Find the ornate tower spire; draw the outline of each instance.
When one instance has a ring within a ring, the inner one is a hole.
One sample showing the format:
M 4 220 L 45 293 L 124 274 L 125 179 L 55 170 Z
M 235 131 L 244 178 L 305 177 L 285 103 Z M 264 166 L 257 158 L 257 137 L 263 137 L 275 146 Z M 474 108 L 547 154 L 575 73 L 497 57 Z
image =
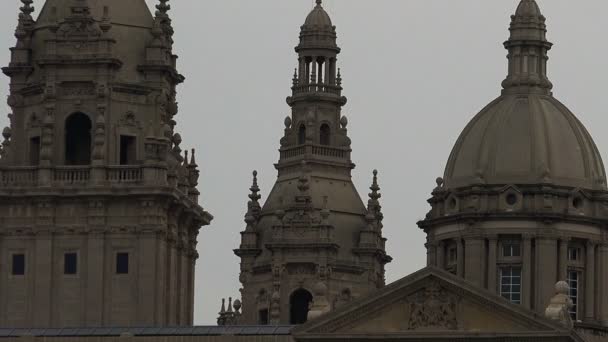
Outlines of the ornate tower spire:
M 504 43 L 505 47 L 509 52 L 508 56 L 509 64 L 509 72 L 507 77 L 502 84 L 505 92 L 535 92 L 548 94 L 553 86 L 547 76 L 547 65 L 548 57 L 547 53 L 551 49 L 552 45 L 546 38 L 546 30 L 545 18 L 542 14 L 538 5 L 535 0 L 522 0 L 517 9 L 515 14 L 511 17 L 510 34 L 509 40 Z
M 310 303 L 314 301 L 312 316 L 332 309 L 336 298 L 343 293 L 352 293 L 353 297 L 359 297 L 384 285 L 384 264 L 390 261 L 384 250 L 384 240 L 378 227 L 380 222 L 377 181 L 373 188 L 371 217 L 373 229 L 368 231 L 368 211 L 352 183 L 351 141 L 347 133 L 348 119 L 340 113 L 347 100 L 342 96 L 341 77 L 338 72 L 337 59 L 340 49 L 337 44 L 336 29 L 320 0 L 316 4 L 301 27 L 300 40 L 296 50 L 299 64 L 293 79 L 292 93 L 287 102 L 291 108 L 291 115 L 285 119 L 284 135 L 281 141 L 280 158 L 277 164 L 278 178 L 263 207 L 256 219 L 251 213 L 259 198 L 255 176 L 246 220 L 247 228 L 241 234 L 241 245 L 235 252 L 241 259 L 242 306 L 242 324 L 300 324 L 307 320 Z M 353 240 L 352 236 L 362 236 L 362 243 Z

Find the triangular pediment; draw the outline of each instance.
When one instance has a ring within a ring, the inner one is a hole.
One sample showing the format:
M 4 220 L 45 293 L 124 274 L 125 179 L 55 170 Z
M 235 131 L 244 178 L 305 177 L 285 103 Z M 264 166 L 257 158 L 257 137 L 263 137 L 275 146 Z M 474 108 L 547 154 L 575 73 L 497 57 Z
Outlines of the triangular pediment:
M 489 336 L 522 337 L 524 342 L 526 336 L 541 336 L 550 337 L 552 341 L 575 341 L 573 333 L 560 325 L 518 305 L 513 305 L 504 299 L 441 270 L 434 268 L 426 268 L 422 270 L 393 283 L 365 298 L 360 299 L 297 328 L 293 332 L 297 340 L 318 339 L 324 336 L 324 339 L 355 340 L 363 336 L 402 338 L 439 337 L 472 336 L 476 337 Z

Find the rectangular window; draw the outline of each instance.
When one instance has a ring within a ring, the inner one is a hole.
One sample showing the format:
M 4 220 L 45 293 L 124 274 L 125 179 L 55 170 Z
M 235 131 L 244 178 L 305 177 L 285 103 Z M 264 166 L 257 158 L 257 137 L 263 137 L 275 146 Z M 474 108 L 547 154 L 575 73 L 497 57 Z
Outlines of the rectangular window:
M 25 260 L 25 255 L 23 254 L 13 254 L 12 257 L 12 275 L 17 275 L 17 276 L 21 275 L 25 275 L 25 267 L 26 269 Z
M 65 253 L 64 256 L 64 274 L 67 275 L 75 275 L 77 274 L 78 266 L 78 260 L 77 253 Z
M 129 272 L 129 254 L 127 253 L 117 253 L 116 256 L 116 274 L 128 274 Z
M 521 255 L 521 246 L 520 241 L 514 240 L 506 240 L 502 242 L 503 250 L 503 257 L 520 257 Z
M 580 255 L 580 249 L 575 247 L 569 247 L 568 250 L 568 260 L 571 261 L 579 261 Z
M 136 163 L 136 137 L 130 136 L 120 135 L 120 165 L 132 165 Z
M 448 250 L 448 265 L 453 265 L 457 263 L 457 248 L 455 247 L 450 247 Z
M 570 291 L 569 295 L 574 305 L 570 310 L 570 314 L 573 320 L 577 321 L 578 317 L 578 303 L 579 295 L 580 277 L 580 273 L 576 271 L 568 271 L 568 276 L 567 281 L 570 288 Z
M 30 165 L 35 166 L 39 165 L 40 159 L 40 155 L 41 141 L 39 136 L 35 137 L 30 138 L 30 152 L 29 150 L 30 158 Z
M 259 311 L 259 324 L 262 325 L 268 325 L 269 323 L 269 311 L 268 309 L 264 309 Z
M 521 267 L 504 267 L 500 269 L 500 295 L 515 304 L 521 304 Z

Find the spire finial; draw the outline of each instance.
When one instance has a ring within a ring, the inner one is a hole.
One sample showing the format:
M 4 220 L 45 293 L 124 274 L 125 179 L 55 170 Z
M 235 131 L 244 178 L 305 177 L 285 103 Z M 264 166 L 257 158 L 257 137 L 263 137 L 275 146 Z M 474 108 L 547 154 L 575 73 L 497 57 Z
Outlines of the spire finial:
M 553 86 L 547 76 L 547 64 L 548 58 L 547 54 L 553 45 L 546 38 L 546 19 L 542 14 L 538 5 L 535 0 L 521 0 L 514 15 L 511 16 L 510 33 L 510 37 L 504 44 L 505 48 L 509 51 L 508 57 L 509 61 L 509 74 L 502 84 L 505 92 L 521 92 L 528 93 L 532 92 L 545 94 L 549 94 Z M 526 51 L 526 57 L 520 57 L 521 51 Z M 521 63 L 521 58 L 526 58 L 526 63 Z
M 33 0 L 21 0 L 24 6 L 20 7 L 21 15 L 25 16 L 25 18 L 31 19 L 31 15 L 34 11 L 36 9 L 32 6 Z
M 322 0 L 316 0 L 317 7 L 318 6 L 322 6 Z
M 372 184 L 370 188 L 372 191 L 369 195 L 370 199 L 376 202 L 381 198 L 381 194 L 379 192 L 380 188 L 378 184 L 378 171 L 374 169 L 373 174 L 373 180 Z
M 171 7 L 168 3 L 169 0 L 159 0 L 160 3 L 156 5 L 157 12 L 156 13 L 157 16 L 161 16 L 165 17 L 169 15 L 167 13 L 171 8 Z
M 257 177 L 258 173 L 255 169 L 252 174 L 253 174 L 253 182 L 251 187 L 250 188 L 251 193 L 249 197 L 252 201 L 257 203 L 261 197 L 259 194 L 260 189 L 258 185 L 258 181 Z

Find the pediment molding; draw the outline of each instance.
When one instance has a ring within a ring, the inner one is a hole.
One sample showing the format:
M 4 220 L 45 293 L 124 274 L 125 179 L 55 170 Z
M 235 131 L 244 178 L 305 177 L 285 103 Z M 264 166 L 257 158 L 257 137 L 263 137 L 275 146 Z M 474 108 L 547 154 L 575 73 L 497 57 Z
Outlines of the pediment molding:
M 462 319 L 465 302 L 488 311 L 498 318 L 507 320 L 536 333 L 545 332 L 554 337 L 559 335 L 570 336 L 571 332 L 535 313 L 522 307 L 510 304 L 505 300 L 487 291 L 479 289 L 463 280 L 436 268 L 426 268 L 389 285 L 368 297 L 353 302 L 335 311 L 294 329 L 294 336 L 308 336 L 325 335 L 338 336 L 380 317 L 391 306 L 402 306 L 408 313 L 397 334 L 410 336 L 430 334 L 436 336 L 449 331 L 448 335 L 473 333 L 464 329 Z M 484 332 L 476 331 L 475 336 Z M 372 330 L 367 335 L 376 333 Z M 353 335 L 361 335 L 360 332 Z

